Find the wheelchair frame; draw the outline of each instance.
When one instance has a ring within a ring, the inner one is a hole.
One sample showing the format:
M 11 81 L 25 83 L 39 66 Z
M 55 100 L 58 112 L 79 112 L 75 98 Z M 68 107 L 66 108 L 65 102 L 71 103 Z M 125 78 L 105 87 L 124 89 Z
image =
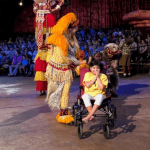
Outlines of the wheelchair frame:
M 111 97 L 110 95 L 104 99 L 101 105 L 98 109 L 99 110 L 105 113 L 103 114 L 95 114 L 94 117 L 106 117 L 106 122 L 103 126 L 103 133 L 105 138 L 108 139 L 111 137 L 110 127 L 113 127 L 117 117 L 116 111 L 116 107 L 112 104 L 111 103 Z M 83 123 L 82 118 L 85 117 L 88 112 L 81 97 L 81 89 L 84 89 L 83 86 L 80 86 L 80 95 L 77 96 L 77 103 L 76 101 L 72 108 L 73 110 L 74 122 L 74 126 L 78 126 L 78 135 L 81 140 L 83 137 Z M 93 106 L 94 102 L 94 101 L 91 101 Z M 108 88 L 107 90 L 109 90 Z

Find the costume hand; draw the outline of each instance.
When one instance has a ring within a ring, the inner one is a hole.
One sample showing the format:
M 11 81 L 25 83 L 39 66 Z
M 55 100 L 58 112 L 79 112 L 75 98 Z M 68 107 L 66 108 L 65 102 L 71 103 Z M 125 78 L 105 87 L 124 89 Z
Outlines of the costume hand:
M 76 68 L 76 65 L 72 63 L 72 64 L 69 65 L 69 68 L 74 69 Z
M 123 17 L 123 19 L 125 22 L 129 22 L 129 24 L 134 26 L 134 28 L 136 28 L 140 30 L 141 31 L 143 31 L 148 34 L 150 33 L 150 11 L 148 10 L 140 10 L 132 12 L 131 12 L 127 14 Z

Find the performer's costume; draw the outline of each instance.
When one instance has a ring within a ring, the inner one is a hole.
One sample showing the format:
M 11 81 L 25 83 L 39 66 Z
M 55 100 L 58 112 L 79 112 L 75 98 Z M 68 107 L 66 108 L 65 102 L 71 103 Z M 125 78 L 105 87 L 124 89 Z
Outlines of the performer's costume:
M 36 72 L 35 79 L 33 80 L 37 81 L 36 91 L 47 91 L 47 78 L 46 80 L 45 75 L 47 64 L 47 60 L 48 60 L 50 56 L 51 46 L 46 43 L 46 37 L 48 37 L 50 33 L 51 35 L 52 28 L 56 23 L 56 21 L 54 17 L 51 13 L 53 9 L 51 8 L 53 8 L 56 10 L 60 8 L 64 1 L 62 0 L 58 0 L 59 4 L 55 5 L 55 0 L 35 0 L 34 5 L 33 11 L 36 13 L 35 22 L 35 36 L 38 49 L 38 52 L 35 58 L 35 70 Z
M 122 56 L 120 60 L 120 65 L 122 66 L 123 70 L 123 75 L 126 77 L 128 71 L 128 75 L 131 75 L 130 70 L 130 66 L 131 56 L 131 42 L 129 41 L 130 39 L 129 38 L 127 39 L 129 42 L 130 44 L 127 44 L 125 40 L 126 39 L 121 40 L 120 44 L 119 45 L 120 49 L 121 47 L 122 52 Z
M 72 71 L 69 66 L 72 64 L 76 65 L 76 66 L 80 64 L 78 60 L 76 58 L 76 53 L 78 56 L 79 49 L 79 45 L 74 35 L 74 38 L 75 46 L 73 47 L 72 48 L 67 38 L 67 32 L 68 28 L 71 24 L 75 26 L 77 23 L 76 21 L 77 19 L 74 13 L 69 13 L 60 19 L 57 24 L 53 27 L 51 36 L 47 38 L 48 44 L 52 44 L 52 47 L 51 56 L 47 67 L 46 74 L 45 74 L 48 80 L 48 91 L 46 100 L 51 108 L 56 108 L 60 109 L 60 113 L 57 115 L 56 119 L 61 123 L 66 123 L 66 124 L 71 122 L 75 120 L 73 118 L 71 115 L 68 110 L 69 97 L 69 93 L 72 81 L 73 80 Z
M 107 74 L 110 85 L 112 91 L 115 91 L 117 89 L 118 85 L 118 80 L 119 78 L 118 73 L 116 69 L 118 62 L 118 55 L 121 51 L 118 46 L 119 45 L 117 45 L 113 43 L 110 43 L 105 46 L 103 51 L 102 52 L 103 57 L 106 62 L 107 66 L 107 70 L 106 73 Z

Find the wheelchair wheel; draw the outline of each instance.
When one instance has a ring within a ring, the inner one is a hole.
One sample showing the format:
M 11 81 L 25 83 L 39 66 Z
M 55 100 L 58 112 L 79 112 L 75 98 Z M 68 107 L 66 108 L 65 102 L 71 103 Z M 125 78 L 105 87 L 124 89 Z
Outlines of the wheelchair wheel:
M 83 123 L 80 123 L 78 126 L 78 135 L 81 140 L 83 136 Z
M 76 116 L 77 112 L 77 109 L 74 109 L 74 126 L 77 126 L 77 114 Z
M 104 124 L 106 125 L 103 125 L 103 133 L 105 138 L 108 139 L 110 138 L 110 128 L 108 124 Z
M 113 113 L 114 121 L 117 117 L 116 107 L 112 104 L 111 105 L 111 112 Z
M 77 101 L 72 108 L 73 110 L 74 122 L 74 126 L 77 126 L 77 114 L 76 116 L 78 109 L 74 106 L 78 105 Z

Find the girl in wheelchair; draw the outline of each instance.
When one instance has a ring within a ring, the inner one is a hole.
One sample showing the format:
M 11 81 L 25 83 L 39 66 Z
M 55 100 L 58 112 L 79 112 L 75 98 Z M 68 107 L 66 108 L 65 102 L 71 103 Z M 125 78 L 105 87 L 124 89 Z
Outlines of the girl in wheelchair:
M 84 89 L 84 96 L 83 94 L 82 98 L 84 102 L 85 106 L 87 109 L 89 113 L 82 121 L 86 123 L 90 120 L 90 121 L 94 120 L 94 114 L 105 98 L 105 94 L 108 83 L 108 79 L 106 75 L 101 73 L 102 69 L 103 69 L 103 65 L 98 61 L 96 60 L 94 60 L 90 62 L 89 67 L 90 65 L 90 71 L 92 72 L 87 72 L 84 77 L 83 81 Z M 91 100 L 96 100 L 92 108 Z

